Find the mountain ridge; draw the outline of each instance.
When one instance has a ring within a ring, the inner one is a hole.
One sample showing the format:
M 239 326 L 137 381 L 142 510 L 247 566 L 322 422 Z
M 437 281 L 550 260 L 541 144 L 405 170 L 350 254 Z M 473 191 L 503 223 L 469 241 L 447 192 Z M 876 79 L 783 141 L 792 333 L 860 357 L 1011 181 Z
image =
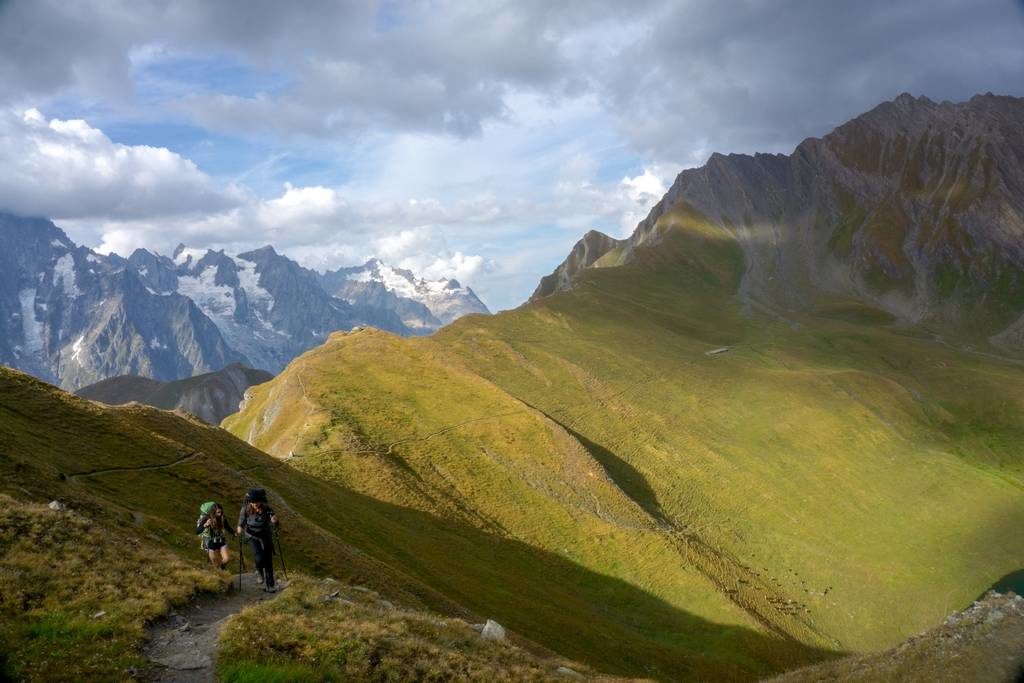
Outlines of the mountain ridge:
M 637 246 L 658 238 L 657 222 L 682 203 L 690 206 L 722 230 L 721 239 L 733 239 L 742 247 L 747 263 L 740 294 L 755 302 L 784 309 L 812 307 L 819 293 L 860 300 L 908 322 L 932 326 L 937 331 L 1019 354 L 1024 346 L 1024 141 L 1018 122 L 1024 117 L 1024 99 L 986 94 L 956 104 L 903 94 L 841 125 L 823 137 L 803 140 L 791 154 L 712 154 L 704 166 L 682 171 L 666 194 L 624 243 L 603 242 L 604 253 L 590 261 L 597 267 L 626 263 Z M 556 290 L 571 287 L 579 268 Z
M 369 325 L 402 334 L 428 334 L 463 313 L 488 311 L 471 290 L 451 281 L 426 293 L 441 319 L 433 315 L 421 302 L 396 294 L 381 282 L 377 292 L 356 292 L 347 300 L 326 292 L 326 276 L 305 268 L 268 246 L 233 256 L 216 250 L 190 250 L 181 243 L 170 258 L 139 248 L 126 259 L 114 254 L 105 256 L 75 244 L 52 221 L 0 214 L 0 233 L 8 247 L 0 262 L 0 363 L 20 368 L 72 390 L 108 377 L 134 373 L 167 382 L 219 370 L 234 362 L 277 372 L 300 353 L 322 342 L 331 331 Z M 421 315 L 406 326 L 400 314 L 411 310 Z
M 234 363 L 218 371 L 171 382 L 162 382 L 139 376 L 129 375 L 108 378 L 82 388 L 73 393 L 79 396 L 111 405 L 120 405 L 135 402 L 167 410 L 181 410 L 192 414 L 215 427 L 227 416 L 237 411 L 247 389 L 252 386 L 271 380 L 272 374 Z

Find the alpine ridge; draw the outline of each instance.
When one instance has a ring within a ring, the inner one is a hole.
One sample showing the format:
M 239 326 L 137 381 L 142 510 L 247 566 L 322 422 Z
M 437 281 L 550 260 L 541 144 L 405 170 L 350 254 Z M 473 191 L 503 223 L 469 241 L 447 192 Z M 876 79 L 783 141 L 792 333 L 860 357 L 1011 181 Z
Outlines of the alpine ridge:
M 903 94 L 850 121 L 824 137 L 805 140 L 790 154 L 713 154 L 703 167 L 682 171 L 668 192 L 625 242 L 592 239 L 577 248 L 558 272 L 557 285 L 540 284 L 534 298 L 570 287 L 581 271 L 579 254 L 596 267 L 628 263 L 639 246 L 661 240 L 660 226 L 681 208 L 698 212 L 719 231 L 716 239 L 733 240 L 743 249 L 745 268 L 739 293 L 750 301 L 783 309 L 809 309 L 827 297 L 852 298 L 942 334 L 1020 354 L 1024 347 L 1024 99 L 986 94 L 956 104 Z
M 430 333 L 464 314 L 489 312 L 472 291 L 454 281 L 429 282 L 374 260 L 373 274 L 364 267 L 321 274 L 301 266 L 268 246 L 231 257 L 223 251 L 198 251 L 180 245 L 170 257 L 139 248 L 126 259 L 114 254 L 106 256 L 75 244 L 50 221 L 0 214 L 0 236 L 8 247 L 0 257 L 0 363 L 24 370 L 71 390 L 117 375 L 138 375 L 166 382 L 219 370 L 234 362 L 277 373 L 295 356 L 323 342 L 330 332 L 368 325 L 405 335 Z M 378 274 L 389 273 L 387 282 Z

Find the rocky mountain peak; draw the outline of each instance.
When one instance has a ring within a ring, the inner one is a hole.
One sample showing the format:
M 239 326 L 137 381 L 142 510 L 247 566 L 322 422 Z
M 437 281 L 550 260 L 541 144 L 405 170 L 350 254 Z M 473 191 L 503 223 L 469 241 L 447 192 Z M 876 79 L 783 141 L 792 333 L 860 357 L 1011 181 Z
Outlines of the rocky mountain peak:
M 698 212 L 726 238 L 741 246 L 746 266 L 739 294 L 767 305 L 805 307 L 825 296 L 859 300 L 905 321 L 926 324 L 946 333 L 1024 353 L 1024 129 L 1024 99 L 986 94 L 958 103 L 934 101 L 905 93 L 845 123 L 823 137 L 804 140 L 791 155 L 713 154 L 704 166 L 682 171 L 666 194 L 620 249 L 620 262 L 629 262 L 634 251 L 645 244 L 655 249 L 660 239 L 659 229 L 680 206 Z M 617 245 L 586 235 L 554 273 L 543 279 L 534 297 L 571 287 L 580 272 Z
M 575 244 L 567 258 L 550 274 L 543 278 L 532 295 L 530 300 L 541 298 L 569 288 L 579 273 L 593 265 L 600 258 L 623 242 L 596 230 L 590 230 Z

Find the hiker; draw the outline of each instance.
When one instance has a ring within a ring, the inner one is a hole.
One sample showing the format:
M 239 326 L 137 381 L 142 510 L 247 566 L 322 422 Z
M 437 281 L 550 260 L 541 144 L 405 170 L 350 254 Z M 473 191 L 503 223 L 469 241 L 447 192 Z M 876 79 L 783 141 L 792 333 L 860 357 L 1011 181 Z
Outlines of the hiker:
M 200 508 L 200 515 L 196 525 L 196 534 L 201 536 L 201 547 L 207 551 L 209 559 L 212 565 L 225 571 L 230 560 L 230 552 L 225 534 L 235 535 L 234 531 L 225 521 L 224 510 L 218 503 L 211 501 L 202 504 Z
M 267 501 L 264 489 L 251 489 L 247 494 L 239 515 L 237 533 L 248 538 L 255 560 L 257 576 L 260 583 L 264 584 L 264 591 L 272 593 L 276 591 L 276 585 L 273 564 L 274 547 L 273 532 L 278 525 L 278 519 Z

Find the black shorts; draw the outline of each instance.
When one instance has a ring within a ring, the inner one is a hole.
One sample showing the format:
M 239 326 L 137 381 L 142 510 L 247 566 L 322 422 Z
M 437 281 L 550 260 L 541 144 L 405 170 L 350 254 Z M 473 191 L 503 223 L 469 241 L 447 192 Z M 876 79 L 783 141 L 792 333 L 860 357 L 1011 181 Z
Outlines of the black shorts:
M 216 551 L 222 548 L 227 545 L 226 539 L 211 539 L 203 543 L 203 548 L 208 551 Z

